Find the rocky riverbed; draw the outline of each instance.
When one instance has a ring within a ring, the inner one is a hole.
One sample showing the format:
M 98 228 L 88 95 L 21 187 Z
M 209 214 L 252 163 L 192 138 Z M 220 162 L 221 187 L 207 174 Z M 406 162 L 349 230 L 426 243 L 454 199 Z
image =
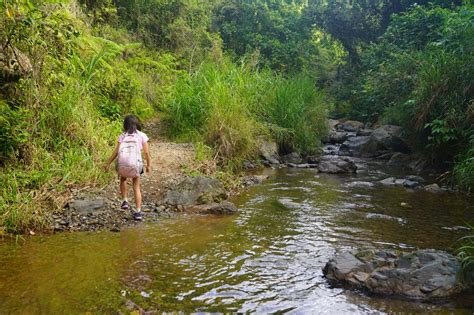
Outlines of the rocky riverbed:
M 383 125 L 376 128 L 367 128 L 363 123 L 355 121 L 343 121 L 329 120 L 330 132 L 326 138 L 320 154 L 312 156 L 301 156 L 295 152 L 284 155 L 279 154 L 276 142 L 262 141 L 260 148 L 261 162 L 246 161 L 243 166 L 255 173 L 262 165 L 269 168 L 289 167 L 294 168 L 311 168 L 316 172 L 332 174 L 354 174 L 366 172 L 371 163 L 382 163 L 400 170 L 399 176 L 388 176 L 375 182 L 364 182 L 356 181 L 350 185 L 371 187 L 375 185 L 397 186 L 412 190 L 423 190 L 435 193 L 450 190 L 419 175 L 429 174 L 428 178 L 434 178 L 425 161 L 417 155 L 413 154 L 404 139 L 401 127 L 390 125 Z M 159 141 L 150 143 L 154 169 L 152 173 L 143 178 L 142 189 L 144 198 L 143 217 L 145 222 L 156 221 L 161 217 L 169 217 L 183 212 L 203 214 L 233 214 L 239 210 L 227 200 L 230 194 L 219 181 L 208 176 L 192 177 L 186 174 L 191 170 L 212 171 L 213 165 L 196 164 L 194 160 L 195 153 L 192 144 L 181 144 Z M 118 232 L 123 225 L 134 225 L 138 223 L 132 219 L 129 212 L 120 210 L 120 201 L 117 197 L 118 179 L 99 194 L 74 194 L 63 211 L 55 213 L 51 219 L 51 231 L 85 231 L 106 229 Z M 262 182 L 266 176 L 248 175 L 240 179 L 240 187 L 244 188 Z M 148 132 L 159 140 L 161 131 L 156 129 L 160 125 L 152 122 L 148 124 Z

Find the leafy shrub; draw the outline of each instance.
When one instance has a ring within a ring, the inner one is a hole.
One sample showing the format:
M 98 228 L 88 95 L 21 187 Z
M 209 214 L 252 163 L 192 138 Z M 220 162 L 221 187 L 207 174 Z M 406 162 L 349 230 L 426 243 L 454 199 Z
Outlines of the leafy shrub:
M 403 125 L 417 147 L 422 148 L 435 165 L 451 161 L 463 151 L 463 146 L 468 142 L 473 123 L 472 109 L 474 72 L 474 44 L 472 40 L 474 33 L 472 22 L 474 18 L 474 6 L 466 4 L 455 9 L 442 8 L 437 6 L 415 6 L 404 14 L 393 16 L 391 23 L 379 42 L 374 44 L 362 54 L 361 76 L 348 98 L 352 105 L 350 112 L 352 117 L 372 122 L 381 121 Z

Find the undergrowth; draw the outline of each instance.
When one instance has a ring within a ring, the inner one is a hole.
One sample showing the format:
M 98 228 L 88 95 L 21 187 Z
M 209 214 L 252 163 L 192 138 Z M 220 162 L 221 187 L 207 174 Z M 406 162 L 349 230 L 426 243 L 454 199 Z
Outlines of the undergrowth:
M 145 118 L 152 116 L 165 94 L 164 85 L 174 76 L 175 66 L 173 58 L 166 54 L 158 55 L 129 40 L 121 44 L 95 35 L 98 31 L 91 30 L 74 1 L 55 4 L 13 0 L 2 3 L 0 21 L 0 42 L 8 44 L 28 56 L 32 64 L 32 71 L 18 80 L 9 80 L 2 76 L 0 107 L 0 164 L 0 224 L 7 232 L 18 233 L 28 229 L 45 228 L 49 219 L 48 214 L 62 207 L 67 200 L 72 189 L 84 186 L 96 186 L 105 184 L 112 176 L 101 171 L 100 167 L 115 141 L 116 135 L 120 132 L 121 118 L 125 113 L 133 113 Z M 128 38 L 125 32 L 121 38 Z
M 306 154 L 315 152 L 326 129 L 325 123 L 329 107 L 323 98 L 322 92 L 318 91 L 310 79 L 304 77 L 288 78 L 270 71 L 254 69 L 246 63 L 236 64 L 224 58 L 218 62 L 205 62 L 194 73 L 183 73 L 178 79 L 165 107 L 170 125 L 169 131 L 172 136 L 180 140 L 202 142 L 213 148 L 215 158 L 220 165 L 230 169 L 238 169 L 243 160 L 257 158 L 260 141 L 271 137 L 277 141 L 282 152 L 296 151 Z

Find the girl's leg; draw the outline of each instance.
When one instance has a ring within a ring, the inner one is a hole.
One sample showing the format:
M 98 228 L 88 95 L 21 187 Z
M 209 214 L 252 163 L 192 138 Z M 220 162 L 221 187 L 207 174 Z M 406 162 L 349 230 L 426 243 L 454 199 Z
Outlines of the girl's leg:
M 120 190 L 121 196 L 123 201 L 126 201 L 128 197 L 128 191 L 127 182 L 127 178 L 120 177 Z
M 135 198 L 136 206 L 137 211 L 141 211 L 142 199 L 140 187 L 141 181 L 140 182 L 140 177 L 135 177 L 137 178 L 133 178 L 133 189 Z

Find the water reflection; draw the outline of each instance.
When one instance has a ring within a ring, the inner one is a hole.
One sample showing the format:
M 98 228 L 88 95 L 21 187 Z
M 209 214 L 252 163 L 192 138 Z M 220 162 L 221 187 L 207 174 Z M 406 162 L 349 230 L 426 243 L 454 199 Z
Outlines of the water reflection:
M 471 200 L 453 195 L 439 195 L 409 192 L 404 189 L 368 185 L 362 183 L 384 175 L 376 172 L 360 174 L 355 177 L 318 174 L 311 170 L 290 170 L 280 170 L 275 177 L 262 185 L 255 187 L 235 200 L 241 210 L 240 215 L 227 217 L 187 216 L 129 229 L 117 234 L 107 232 L 66 234 L 32 239 L 18 244 L 7 242 L 0 243 L 0 313 L 108 313 L 123 310 L 130 301 L 146 310 L 170 311 L 245 312 L 270 313 L 274 312 L 305 313 L 346 313 L 454 311 L 469 312 L 474 305 L 474 294 L 467 294 L 445 305 L 432 305 L 370 297 L 361 293 L 330 287 L 322 276 L 322 267 L 335 252 L 363 248 L 425 248 L 429 247 L 451 250 L 464 231 L 442 228 L 457 226 L 474 221 L 474 211 Z

